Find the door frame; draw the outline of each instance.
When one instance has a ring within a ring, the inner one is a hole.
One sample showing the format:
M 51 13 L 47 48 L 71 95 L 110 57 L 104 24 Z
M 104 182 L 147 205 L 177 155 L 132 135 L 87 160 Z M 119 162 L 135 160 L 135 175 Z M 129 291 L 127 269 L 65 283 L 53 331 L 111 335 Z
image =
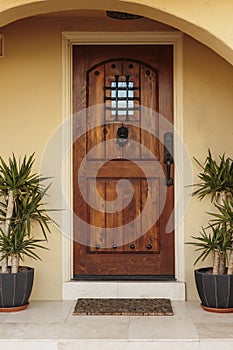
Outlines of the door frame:
M 144 45 L 169 44 L 173 45 L 173 64 L 174 68 L 173 73 L 174 91 L 173 95 L 174 103 L 174 130 L 176 130 L 174 137 L 174 158 L 176 159 L 175 176 L 174 206 L 175 238 L 175 277 L 178 282 L 185 282 L 184 237 L 184 223 L 183 218 L 185 210 L 184 205 L 184 154 L 182 145 L 183 133 L 183 33 L 176 31 L 169 32 L 100 32 L 62 32 L 62 136 L 62 155 L 63 163 L 62 186 L 63 192 L 61 208 L 72 208 L 72 196 L 73 190 L 72 175 L 73 171 L 72 166 L 72 129 L 72 95 L 72 45 Z M 62 232 L 66 232 L 62 236 L 62 284 L 66 283 L 73 278 L 73 233 L 72 210 L 62 210 Z M 67 148 L 69 151 L 67 155 Z

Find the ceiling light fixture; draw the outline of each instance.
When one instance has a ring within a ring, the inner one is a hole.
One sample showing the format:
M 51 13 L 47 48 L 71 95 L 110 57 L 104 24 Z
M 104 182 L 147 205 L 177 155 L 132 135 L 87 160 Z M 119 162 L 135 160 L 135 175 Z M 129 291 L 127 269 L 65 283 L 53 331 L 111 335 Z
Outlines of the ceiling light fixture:
M 143 18 L 143 16 L 127 13 L 114 11 L 113 11 L 106 11 L 106 15 L 111 18 L 123 20 L 130 20 Z

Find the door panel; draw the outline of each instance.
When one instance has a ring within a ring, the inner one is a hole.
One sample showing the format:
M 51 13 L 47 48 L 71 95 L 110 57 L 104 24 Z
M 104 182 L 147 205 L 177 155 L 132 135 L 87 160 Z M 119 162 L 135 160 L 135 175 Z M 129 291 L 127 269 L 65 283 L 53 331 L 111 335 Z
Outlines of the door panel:
M 120 191 L 119 196 L 116 192 L 117 184 L 120 188 L 121 184 L 119 182 L 120 178 L 110 179 L 97 178 L 97 179 L 87 179 L 87 190 L 89 198 L 96 198 L 94 190 L 96 188 L 100 196 L 106 201 L 113 201 L 118 197 L 121 205 L 124 209 L 116 213 L 105 213 L 105 205 L 102 212 L 89 207 L 88 214 L 88 222 L 92 225 L 101 229 L 90 235 L 90 243 L 89 252 L 101 252 L 117 254 L 123 252 L 133 253 L 138 252 L 150 253 L 159 252 L 159 243 L 157 239 L 159 230 L 158 223 L 153 224 L 151 212 L 147 212 L 143 219 L 140 215 L 141 209 L 145 206 L 148 196 L 152 197 L 153 210 L 158 210 L 156 200 L 158 197 L 159 187 L 156 179 L 152 179 L 128 178 L 132 185 L 134 194 L 132 200 L 130 191 Z M 144 225 L 148 225 L 148 222 L 151 227 L 143 237 L 139 238 Z M 107 232 L 106 228 L 114 228 L 117 227 L 117 232 L 112 233 Z M 150 186 L 153 190 L 148 192 L 148 186 L 147 182 L 151 182 Z M 138 222 L 133 221 L 138 216 Z M 148 250 L 147 245 L 152 245 Z M 128 225 L 126 229 L 125 225 Z
M 75 113 L 85 109 L 86 132 L 76 140 L 79 123 L 78 118 L 74 120 L 73 131 L 74 135 L 73 154 L 73 175 L 74 189 L 73 194 L 74 214 L 87 223 L 86 227 L 79 226 L 78 220 L 74 220 L 74 277 L 106 276 L 136 276 L 174 276 L 174 232 L 166 233 L 166 225 L 172 214 L 174 201 L 174 186 L 165 188 L 165 167 L 163 163 L 164 147 L 162 140 L 165 132 L 172 132 L 173 114 L 173 54 L 171 45 L 143 46 L 96 46 L 73 46 L 73 108 Z M 116 138 L 120 127 L 128 128 L 128 140 Z M 79 182 L 77 181 L 83 159 L 87 160 L 84 175 Z M 83 190 L 87 194 L 84 200 Z

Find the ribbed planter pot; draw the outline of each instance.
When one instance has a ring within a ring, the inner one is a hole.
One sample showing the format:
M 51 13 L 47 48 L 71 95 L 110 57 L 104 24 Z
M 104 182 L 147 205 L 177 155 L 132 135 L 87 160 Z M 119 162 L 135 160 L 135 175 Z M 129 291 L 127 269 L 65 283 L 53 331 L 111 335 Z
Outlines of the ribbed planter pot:
M 212 275 L 212 268 L 203 268 L 195 270 L 195 277 L 196 285 L 199 296 L 201 300 L 201 307 L 207 311 L 225 313 L 233 312 L 233 275 Z
M 6 312 L 19 311 L 24 309 L 29 305 L 28 301 L 31 294 L 33 284 L 34 274 L 34 268 L 24 267 L 19 269 L 19 273 L 0 273 L 0 312 Z

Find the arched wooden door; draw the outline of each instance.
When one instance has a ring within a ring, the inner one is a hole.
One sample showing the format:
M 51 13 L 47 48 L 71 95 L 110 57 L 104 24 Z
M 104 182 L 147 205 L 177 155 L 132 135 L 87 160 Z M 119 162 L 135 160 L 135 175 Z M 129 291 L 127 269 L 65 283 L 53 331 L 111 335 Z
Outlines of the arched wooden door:
M 73 109 L 78 116 L 74 118 L 73 129 L 74 136 L 73 153 L 73 199 L 74 221 L 74 278 L 96 277 L 103 278 L 174 278 L 174 231 L 167 232 L 168 221 L 173 222 L 174 186 L 166 186 L 166 167 L 164 163 L 164 134 L 172 136 L 173 114 L 173 49 L 171 45 L 119 46 L 104 45 L 98 46 L 73 46 Z M 80 127 L 84 128 L 82 135 L 78 137 Z M 172 164 L 171 172 L 172 178 L 174 173 Z M 88 224 L 80 224 L 80 220 Z

